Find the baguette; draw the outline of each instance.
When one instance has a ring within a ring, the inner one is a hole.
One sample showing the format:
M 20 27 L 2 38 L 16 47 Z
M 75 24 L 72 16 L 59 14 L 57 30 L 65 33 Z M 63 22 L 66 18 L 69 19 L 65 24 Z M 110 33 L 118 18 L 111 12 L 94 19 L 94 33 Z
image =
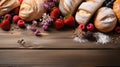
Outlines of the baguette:
M 81 23 L 86 24 L 90 19 L 97 9 L 102 5 L 105 0 L 98 0 L 100 1 L 96 0 L 89 0 L 87 1 L 82 3 L 79 7 L 75 16 L 75 18 L 79 25 Z
M 59 8 L 62 14 L 62 15 L 66 16 L 68 14 L 74 14 L 77 8 L 80 4 L 82 1 L 83 0 L 60 0 Z

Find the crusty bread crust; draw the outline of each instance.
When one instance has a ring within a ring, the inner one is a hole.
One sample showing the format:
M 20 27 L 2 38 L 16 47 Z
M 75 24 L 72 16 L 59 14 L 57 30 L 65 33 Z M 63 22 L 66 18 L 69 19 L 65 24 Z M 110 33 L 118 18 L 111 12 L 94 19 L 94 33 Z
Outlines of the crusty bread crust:
M 21 5 L 20 4 L 19 0 L 0 0 L 0 16 L 1 16 L 7 13 L 17 7 Z
M 43 13 L 47 12 L 46 11 L 44 7 L 41 5 L 46 1 L 48 0 L 23 0 L 23 4 L 22 2 L 19 13 L 20 18 L 21 18 L 26 21 L 30 21 L 38 19 L 41 17 L 42 17 Z

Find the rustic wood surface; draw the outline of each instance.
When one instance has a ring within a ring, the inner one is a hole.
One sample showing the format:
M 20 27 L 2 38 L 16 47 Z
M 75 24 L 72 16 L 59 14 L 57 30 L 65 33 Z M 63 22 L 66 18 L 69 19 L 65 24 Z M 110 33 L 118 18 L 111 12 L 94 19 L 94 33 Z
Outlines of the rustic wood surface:
M 33 32 L 32 32 L 28 30 L 24 30 L 18 29 L 16 30 L 10 31 L 8 32 L 0 30 L 0 48 L 108 48 L 119 49 L 120 47 L 120 42 L 119 40 L 115 40 L 115 41 L 104 45 L 100 44 L 98 44 L 95 42 L 91 42 L 83 43 L 75 42 L 73 39 L 73 32 L 74 30 L 58 31 L 54 30 L 47 32 L 42 32 L 42 36 L 40 36 L 36 37 Z M 18 43 L 18 40 L 23 40 L 22 39 L 25 41 L 22 41 L 26 43 L 24 44 L 22 44 Z
M 104 66 L 114 66 L 112 67 L 120 65 L 120 51 L 118 50 L 0 50 L 0 67 L 9 67 L 7 66 L 12 67 L 87 67 Z
M 86 67 L 105 66 L 113 66 L 120 65 L 120 42 L 116 40 L 114 43 L 104 44 L 106 45 L 96 44 L 95 42 L 81 43 L 75 42 L 73 39 L 73 32 L 74 30 L 61 31 L 57 31 L 53 30 L 48 32 L 44 32 L 42 33 L 43 35 L 38 37 L 34 36 L 33 33 L 34 32 L 18 29 L 17 30 L 13 30 L 8 32 L 0 30 L 0 67 Z M 22 38 L 25 43 L 26 44 L 22 44 L 18 43 L 18 40 L 22 40 Z

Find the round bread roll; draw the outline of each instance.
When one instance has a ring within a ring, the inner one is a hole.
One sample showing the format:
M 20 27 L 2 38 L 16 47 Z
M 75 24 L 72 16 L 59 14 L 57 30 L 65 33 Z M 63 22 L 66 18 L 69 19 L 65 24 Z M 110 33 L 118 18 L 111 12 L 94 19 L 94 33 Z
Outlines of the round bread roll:
M 116 0 L 114 3 L 113 8 L 114 11 L 117 16 L 119 23 L 120 21 L 120 0 Z
M 41 17 L 42 17 L 43 13 L 47 12 L 46 11 L 44 7 L 42 5 L 43 3 L 47 1 L 48 0 L 23 0 L 23 1 L 20 8 L 19 14 L 20 18 L 26 21 L 30 21 L 38 19 Z
M 115 28 L 117 21 L 117 20 L 116 16 L 114 12 L 111 8 L 105 7 L 103 7 L 99 9 L 97 13 L 97 16 L 96 16 L 94 24 L 97 29 L 102 32 L 106 33 L 111 31 Z

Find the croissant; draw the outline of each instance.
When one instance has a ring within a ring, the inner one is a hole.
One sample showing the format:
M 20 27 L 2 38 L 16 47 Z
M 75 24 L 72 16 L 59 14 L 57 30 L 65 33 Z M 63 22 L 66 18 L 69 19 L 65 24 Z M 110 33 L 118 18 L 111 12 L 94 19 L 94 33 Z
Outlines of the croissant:
M 19 0 L 0 0 L 0 16 L 5 14 L 12 10 L 13 9 L 19 6 L 20 4 Z
M 23 4 L 22 2 L 19 13 L 20 18 L 26 21 L 30 21 L 35 20 L 40 18 L 43 14 L 44 13 L 47 11 L 45 9 L 42 5 L 43 3 L 47 1 L 48 0 L 23 0 Z
M 79 7 L 75 16 L 76 21 L 80 24 L 81 23 L 86 24 L 90 19 L 97 9 L 102 5 L 105 0 L 87 0 L 87 1 L 82 3 Z
M 60 0 L 59 8 L 62 14 L 65 16 L 68 14 L 74 14 L 78 6 L 79 6 L 82 1 L 83 0 Z

